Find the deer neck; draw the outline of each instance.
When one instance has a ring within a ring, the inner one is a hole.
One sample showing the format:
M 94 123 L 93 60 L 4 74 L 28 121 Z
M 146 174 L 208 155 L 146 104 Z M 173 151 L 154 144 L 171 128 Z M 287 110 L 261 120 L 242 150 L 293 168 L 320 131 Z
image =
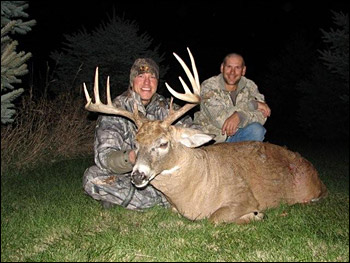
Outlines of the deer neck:
M 187 191 L 195 188 L 199 184 L 204 181 L 206 181 L 207 173 L 208 169 L 206 168 L 207 162 L 205 161 L 206 157 L 205 158 L 206 153 L 200 148 L 193 149 L 181 146 L 185 149 L 179 149 L 178 158 L 172 159 L 173 163 L 170 169 L 164 170 L 150 182 L 152 185 L 166 195 L 170 200 L 175 198 L 178 196 L 183 196 L 183 194 L 178 194 L 183 192 L 192 193 L 192 191 Z M 179 155 L 181 152 L 181 156 Z

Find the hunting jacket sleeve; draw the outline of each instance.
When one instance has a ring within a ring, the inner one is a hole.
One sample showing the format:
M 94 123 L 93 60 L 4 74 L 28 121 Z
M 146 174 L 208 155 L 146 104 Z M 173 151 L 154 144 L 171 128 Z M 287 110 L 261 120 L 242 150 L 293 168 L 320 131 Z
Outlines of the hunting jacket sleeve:
M 259 92 L 256 84 L 252 81 L 244 77 L 243 76 L 239 82 L 235 100 L 231 98 L 230 92 L 226 91 L 224 81 L 222 74 L 208 79 L 201 84 L 201 98 L 200 111 L 195 113 L 194 118 L 194 122 L 199 125 L 201 125 L 203 130 L 208 133 L 215 134 L 215 138 L 216 142 L 222 142 L 226 140 L 226 135 L 222 135 L 221 129 L 226 119 L 231 116 L 235 112 L 239 113 L 240 121 L 239 127 L 242 128 L 253 122 L 258 122 L 263 125 L 266 121 L 266 119 L 261 112 L 257 110 L 257 101 L 265 102 L 264 96 Z
M 131 150 L 135 148 L 135 139 L 137 128 L 133 122 L 125 117 L 101 114 L 98 118 L 95 131 L 94 154 L 94 158 L 96 165 L 106 173 L 115 173 L 119 174 L 131 172 L 133 166 L 129 161 L 128 155 Z M 117 107 L 125 109 L 132 113 L 135 101 L 137 105 L 139 112 L 146 116 L 149 120 L 162 120 L 169 114 L 169 101 L 162 96 L 156 93 L 145 109 L 144 105 L 141 102 L 140 96 L 132 91 L 128 90 L 114 99 L 113 104 Z M 177 125 L 181 125 L 189 127 L 194 126 L 190 117 L 186 116 L 175 124 Z

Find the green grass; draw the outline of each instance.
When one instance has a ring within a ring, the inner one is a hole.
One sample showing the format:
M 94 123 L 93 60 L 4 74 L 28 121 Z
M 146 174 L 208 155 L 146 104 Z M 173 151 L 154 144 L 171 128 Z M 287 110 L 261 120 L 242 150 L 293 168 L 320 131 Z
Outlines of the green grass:
M 326 261 L 349 262 L 349 158 L 347 144 L 340 151 L 339 147 L 313 147 L 306 145 L 300 146 L 296 145 L 292 150 L 297 150 L 311 161 L 319 171 L 322 179 L 328 187 L 330 193 L 327 199 L 311 205 L 282 206 L 265 212 L 267 219 L 246 225 L 224 224 L 217 226 L 212 225 L 206 220 L 192 222 L 168 210 L 158 207 L 142 212 L 129 211 L 119 207 L 108 210 L 101 209 L 101 205 L 82 191 L 82 175 L 85 169 L 92 164 L 91 158 L 58 162 L 44 165 L 22 172 L 9 172 L 2 174 L 1 183 L 1 261 L 149 261 L 308 261 L 315 262 Z

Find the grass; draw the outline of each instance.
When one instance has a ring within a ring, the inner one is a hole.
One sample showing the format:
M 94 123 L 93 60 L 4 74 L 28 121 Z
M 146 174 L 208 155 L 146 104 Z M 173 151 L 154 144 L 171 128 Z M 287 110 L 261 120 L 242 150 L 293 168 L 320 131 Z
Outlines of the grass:
M 107 210 L 102 209 L 100 204 L 85 194 L 82 189 L 82 175 L 85 169 L 93 164 L 91 158 L 71 160 L 42 165 L 22 172 L 8 171 L 1 176 L 1 261 L 34 261 L 39 262 L 46 261 L 137 261 L 141 262 L 158 261 L 271 261 L 302 261 L 317 262 L 326 261 L 349 262 L 349 160 L 348 149 L 345 144 L 341 151 L 338 146 L 314 148 L 310 145 L 304 144 L 299 152 L 308 158 L 320 172 L 320 176 L 330 191 L 329 197 L 321 202 L 310 205 L 282 206 L 266 211 L 267 218 L 261 222 L 256 222 L 246 225 L 224 224 L 217 226 L 212 225 L 206 220 L 192 222 L 168 210 L 158 207 L 142 212 L 129 211 L 119 207 Z M 296 146 L 290 148 L 296 150 L 302 146 Z

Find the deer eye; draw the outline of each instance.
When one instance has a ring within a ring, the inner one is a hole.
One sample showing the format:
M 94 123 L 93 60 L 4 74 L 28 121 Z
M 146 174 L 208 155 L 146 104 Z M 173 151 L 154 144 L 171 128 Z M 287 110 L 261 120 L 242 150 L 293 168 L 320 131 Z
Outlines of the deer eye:
M 159 148 L 164 149 L 166 149 L 168 146 L 168 142 L 163 142 L 165 143 L 161 143 L 159 146 Z

